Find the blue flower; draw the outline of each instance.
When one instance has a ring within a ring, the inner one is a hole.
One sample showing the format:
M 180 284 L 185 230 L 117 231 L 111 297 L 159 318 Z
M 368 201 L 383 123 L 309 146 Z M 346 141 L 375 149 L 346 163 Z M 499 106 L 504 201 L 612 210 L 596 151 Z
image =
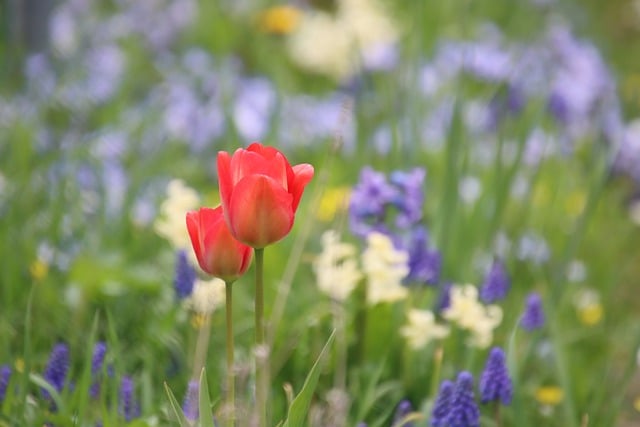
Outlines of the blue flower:
M 174 280 L 174 287 L 178 298 L 183 299 L 191 295 L 196 278 L 196 271 L 191 265 L 188 260 L 187 254 L 185 250 L 181 250 L 177 252 Z
M 500 401 L 505 405 L 509 405 L 511 401 L 513 391 L 512 382 L 505 363 L 505 354 L 501 348 L 495 347 L 491 349 L 484 371 L 480 377 L 479 389 L 482 403 L 486 403 L 492 401 Z
M 451 401 L 454 388 L 454 383 L 449 380 L 444 380 L 441 385 L 431 413 L 431 427 L 446 427 L 449 414 L 451 407 Z
M 496 259 L 492 264 L 485 278 L 480 291 L 480 297 L 482 301 L 489 304 L 504 299 L 510 287 L 510 279 L 504 265 L 500 260 Z
M 541 328 L 545 323 L 545 316 L 542 305 L 542 300 L 539 294 L 532 292 L 527 297 L 524 312 L 520 320 L 520 326 L 527 331 L 532 331 Z
M 1 365 L 0 368 L 0 405 L 4 400 L 12 372 L 11 369 L 8 365 Z
M 451 398 L 451 403 L 449 413 L 447 417 L 447 421 L 445 425 L 449 427 L 479 427 L 480 412 L 474 399 L 473 386 L 474 381 L 472 374 L 466 371 L 462 371 L 458 376 Z
M 349 214 L 350 226 L 353 234 L 364 239 L 371 231 L 383 231 L 387 207 L 395 200 L 397 200 L 397 192 L 396 188 L 388 183 L 384 174 L 376 171 L 366 166 L 361 172 L 358 184 L 354 188 L 350 199 Z
M 119 414 L 128 422 L 140 415 L 140 409 L 135 399 L 135 386 L 132 378 L 128 376 L 123 376 L 121 380 L 119 406 Z
M 66 383 L 67 375 L 69 367 L 69 350 L 67 345 L 63 343 L 57 343 L 54 347 L 51 353 L 43 375 L 43 378 L 58 392 L 62 391 Z M 45 399 L 50 399 L 51 397 L 48 391 L 47 392 L 43 387 L 42 392 Z
M 408 264 L 410 270 L 406 280 L 407 282 L 434 285 L 438 283 L 440 276 L 442 260 L 440 252 L 434 249 L 430 249 L 428 245 L 428 233 L 424 226 L 417 226 L 411 233 L 410 241 L 408 246 L 409 260 Z
M 421 168 L 415 168 L 409 172 L 399 171 L 394 171 L 390 176 L 390 182 L 398 188 L 393 203 L 399 211 L 395 219 L 395 225 L 400 229 L 407 229 L 417 224 L 423 218 L 424 190 L 424 181 L 426 174 L 425 170 Z
M 196 421 L 199 416 L 199 385 L 197 381 L 191 380 L 188 385 L 187 391 L 184 399 L 183 406 L 183 411 L 186 418 L 190 421 Z
M 97 342 L 94 347 L 92 359 L 91 371 L 93 382 L 89 389 L 89 393 L 92 398 L 97 398 L 99 394 L 100 390 L 100 380 L 101 372 L 105 357 L 107 349 L 106 342 Z

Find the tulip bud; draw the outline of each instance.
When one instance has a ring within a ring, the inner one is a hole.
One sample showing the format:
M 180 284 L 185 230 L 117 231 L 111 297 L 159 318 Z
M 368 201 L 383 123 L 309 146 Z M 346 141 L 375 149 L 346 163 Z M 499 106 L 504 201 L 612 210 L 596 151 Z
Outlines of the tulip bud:
M 290 231 L 293 225 L 296 211 L 305 187 L 314 175 L 314 168 L 308 164 L 301 164 L 292 167 L 284 155 L 275 148 L 263 146 L 259 143 L 253 143 L 246 149 L 238 149 L 232 156 L 225 152 L 219 152 L 217 157 L 220 193 L 225 219 L 233 235 L 244 243 L 255 248 L 262 248 L 283 239 Z
M 252 249 L 235 239 L 230 232 L 223 217 L 222 207 L 218 206 L 217 208 L 201 208 L 197 211 L 187 212 L 186 221 L 189 235 L 199 264 L 203 271 L 227 282 L 234 281 L 245 273 L 249 266 L 252 258 Z

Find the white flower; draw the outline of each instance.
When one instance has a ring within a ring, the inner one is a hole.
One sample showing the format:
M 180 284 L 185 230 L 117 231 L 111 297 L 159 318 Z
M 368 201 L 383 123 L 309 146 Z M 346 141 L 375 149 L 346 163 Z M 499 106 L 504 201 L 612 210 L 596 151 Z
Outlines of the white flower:
M 392 302 L 406 298 L 408 292 L 401 282 L 406 277 L 409 272 L 408 264 L 408 254 L 403 251 L 396 250 L 390 238 L 384 234 L 373 232 L 367 236 L 367 247 L 362 256 L 363 269 L 367 279 L 367 301 L 369 305 L 374 305 L 381 302 Z
M 500 307 L 496 305 L 485 306 L 478 301 L 478 292 L 476 287 L 470 284 L 460 286 L 452 286 L 450 293 L 450 306 L 442 312 L 444 318 L 455 323 L 462 329 L 469 331 L 471 334 L 469 344 L 475 346 L 482 348 L 486 348 L 490 345 L 493 338 L 493 330 L 499 325 L 502 320 L 502 311 Z
M 323 249 L 322 253 L 318 255 L 313 264 L 313 268 L 316 276 L 319 289 L 333 299 L 339 301 L 344 301 L 354 289 L 361 278 L 362 274 L 357 267 L 355 258 L 356 248 L 348 243 L 340 242 L 337 231 L 329 230 L 322 235 L 322 243 Z
M 315 12 L 303 16 L 297 31 L 293 33 L 288 42 L 288 48 L 293 61 L 302 67 L 323 74 L 331 76 L 337 80 L 341 80 L 350 75 L 355 67 L 354 52 L 355 48 L 354 43 L 348 28 L 344 26 L 343 22 L 335 19 L 326 12 Z
M 167 198 L 162 203 L 160 207 L 160 215 L 156 220 L 154 224 L 154 228 L 159 235 L 165 238 L 177 249 L 181 249 L 190 248 L 190 241 L 186 226 L 186 212 L 197 208 L 200 202 L 197 192 L 184 184 L 182 180 L 172 180 L 169 184 L 167 190 Z
M 449 333 L 449 327 L 435 323 L 435 315 L 428 310 L 411 309 L 408 313 L 408 323 L 400 329 L 401 335 L 406 338 L 408 344 L 412 349 L 417 350 L 422 348 L 427 345 L 430 341 L 445 338 Z
M 389 16 L 375 0 L 340 0 L 335 15 L 323 12 L 304 13 L 295 32 L 292 33 L 288 41 L 289 52 L 294 62 L 307 69 L 330 76 L 337 80 L 342 80 L 352 75 L 362 65 L 381 68 L 379 63 L 387 62 L 384 58 L 380 60 L 380 56 L 390 56 L 385 54 L 389 47 L 394 45 L 398 37 L 398 31 Z
M 225 304 L 225 283 L 222 279 L 214 278 L 210 280 L 204 280 L 196 279 L 192 293 L 186 300 L 186 306 L 199 314 L 209 314 Z

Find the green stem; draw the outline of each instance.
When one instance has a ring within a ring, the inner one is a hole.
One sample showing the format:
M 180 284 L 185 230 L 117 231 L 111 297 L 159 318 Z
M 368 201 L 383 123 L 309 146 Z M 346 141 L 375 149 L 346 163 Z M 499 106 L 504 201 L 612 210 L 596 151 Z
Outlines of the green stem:
M 199 328 L 194 358 L 194 362 L 192 378 L 197 381 L 203 368 L 207 353 L 210 333 L 211 315 L 208 313 L 203 315 L 203 321 Z
M 235 383 L 234 360 L 234 345 L 233 322 L 232 289 L 233 282 L 225 282 L 226 300 L 226 339 L 227 345 L 226 349 L 227 375 L 227 400 L 228 410 L 227 427 L 234 427 L 235 413 Z
M 267 373 L 266 371 L 268 356 L 267 349 L 265 349 L 264 312 L 264 286 L 263 279 L 264 274 L 263 270 L 264 262 L 264 248 L 255 248 L 256 276 L 255 299 L 255 336 L 256 352 L 255 359 L 256 381 L 256 405 L 259 427 L 267 427 L 267 392 L 266 388 L 268 383 L 266 377 Z

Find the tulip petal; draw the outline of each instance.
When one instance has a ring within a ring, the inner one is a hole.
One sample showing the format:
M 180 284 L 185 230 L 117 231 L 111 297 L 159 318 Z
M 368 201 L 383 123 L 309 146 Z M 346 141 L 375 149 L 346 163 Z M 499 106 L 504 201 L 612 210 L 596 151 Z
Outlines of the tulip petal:
M 292 182 L 289 187 L 289 191 L 293 197 L 292 208 L 294 212 L 296 211 L 298 206 L 305 187 L 310 182 L 314 175 L 314 169 L 312 165 L 308 164 L 301 164 L 295 165 L 292 169 L 294 174 L 294 178 Z
M 236 185 L 240 180 L 246 176 L 254 174 L 261 174 L 269 176 L 279 183 L 286 189 L 288 188 L 288 171 L 292 168 L 284 156 L 276 150 L 272 151 L 264 151 L 268 154 L 264 156 L 262 151 L 257 152 L 240 149 L 234 153 L 231 159 L 230 167 L 232 184 Z
M 200 226 L 199 211 L 191 211 L 186 214 L 186 223 L 190 239 L 199 264 L 202 266 L 202 246 L 202 240 L 200 234 Z
M 233 189 L 233 185 L 231 175 L 231 158 L 229 153 L 222 151 L 218 152 L 217 161 L 219 188 L 221 202 L 226 222 L 230 227 L 229 210 L 230 200 Z
M 292 196 L 277 182 L 271 177 L 264 175 L 249 175 L 237 183 L 231 199 L 230 207 L 231 229 L 237 239 L 255 248 L 260 248 L 276 242 L 286 236 L 293 226 L 294 214 L 292 207 Z

